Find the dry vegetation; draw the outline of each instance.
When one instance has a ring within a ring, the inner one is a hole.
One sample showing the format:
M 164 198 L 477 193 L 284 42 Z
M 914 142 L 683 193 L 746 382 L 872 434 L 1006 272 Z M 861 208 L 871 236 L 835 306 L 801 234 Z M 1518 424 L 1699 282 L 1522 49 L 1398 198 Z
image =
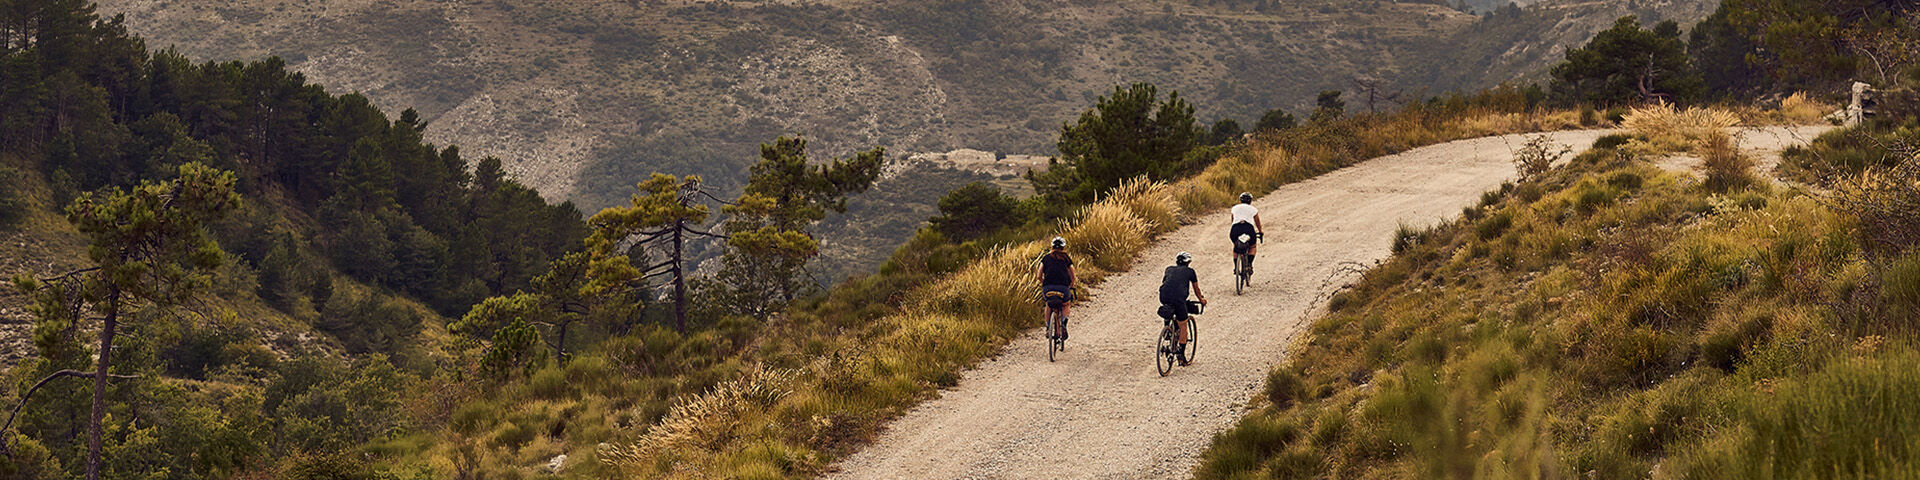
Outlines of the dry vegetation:
M 1197 176 L 1172 185 L 1132 180 L 1053 228 L 980 243 L 986 248 L 949 275 L 912 274 L 938 262 L 938 251 L 916 241 L 902 247 L 880 274 L 848 282 L 815 305 L 772 324 L 752 348 L 749 372 L 776 369 L 798 372 L 779 389 L 785 394 L 768 402 L 739 402 L 738 386 L 721 385 L 685 400 L 661 421 L 635 425 L 636 440 L 616 442 L 601 454 L 625 475 L 646 478 L 775 478 L 816 474 L 836 456 L 869 439 L 883 422 L 941 388 L 957 383 L 959 371 L 991 354 L 1038 320 L 1033 263 L 1044 247 L 1038 239 L 1061 234 L 1082 262 L 1081 278 L 1091 284 L 1130 265 L 1153 238 L 1177 227 L 1184 212 L 1203 212 L 1226 205 L 1239 190 L 1261 192 L 1366 158 L 1457 138 L 1565 127 L 1575 118 L 1571 113 L 1503 114 L 1525 106 L 1517 97 L 1498 93 L 1461 100 L 1454 107 L 1424 106 L 1389 115 L 1363 116 L 1264 139 L 1236 151 Z M 707 410 L 724 410 L 739 420 L 688 420 Z M 923 275 L 915 287 L 891 282 L 910 275 Z M 886 305 L 873 305 L 871 298 L 887 298 Z
M 1438 477 L 1739 478 L 1866 478 L 1911 476 L 1919 427 L 1905 413 L 1920 407 L 1920 356 L 1911 319 L 1920 311 L 1920 244 L 1886 237 L 1827 200 L 1757 182 L 1718 185 L 1655 169 L 1631 152 L 1663 145 L 1712 157 L 1727 151 L 1723 115 L 1655 109 L 1635 113 L 1633 139 L 1609 139 L 1563 168 L 1488 196 L 1462 220 L 1415 233 L 1394 257 L 1328 303 L 1332 313 L 1315 322 L 1290 361 L 1273 370 L 1252 414 L 1216 440 L 1196 475 L 1201 478 L 1433 478 Z M 1736 158 L 1710 170 L 1747 175 Z

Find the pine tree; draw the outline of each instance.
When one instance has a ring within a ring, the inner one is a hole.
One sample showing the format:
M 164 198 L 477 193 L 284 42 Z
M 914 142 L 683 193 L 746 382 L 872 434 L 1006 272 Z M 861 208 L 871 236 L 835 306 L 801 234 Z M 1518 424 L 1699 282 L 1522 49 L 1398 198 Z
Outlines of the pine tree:
M 1094 108 L 1082 113 L 1077 121 L 1063 126 L 1057 146 L 1061 153 L 1060 162 L 1050 167 L 1049 174 L 1034 177 L 1035 189 L 1052 200 L 1087 201 L 1129 179 L 1144 175 L 1156 180 L 1164 180 L 1189 170 L 1197 163 L 1187 156 L 1206 136 L 1193 117 L 1194 107 L 1173 91 L 1163 102 L 1158 98 L 1156 86 L 1146 83 L 1136 83 L 1123 88 L 1116 86 L 1110 94 L 1099 98 Z
M 221 217 L 239 205 L 240 197 L 234 190 L 235 175 L 194 163 L 180 166 L 177 179 L 164 182 L 145 182 L 129 191 L 116 188 L 85 194 L 68 209 L 68 219 L 80 232 L 91 239 L 87 257 L 96 265 L 48 279 L 18 278 L 16 282 L 23 292 L 40 299 L 40 305 L 76 305 L 101 315 L 95 369 L 89 373 L 64 370 L 46 378 L 43 382 L 62 376 L 84 377 L 93 379 L 92 408 L 88 423 L 87 479 L 99 479 L 107 383 L 112 377 L 113 343 L 120 320 L 146 309 L 166 309 L 189 299 L 210 281 L 209 271 L 221 263 L 225 255 L 202 226 Z M 57 307 L 38 310 L 45 322 L 78 324 L 78 313 L 61 313 Z
M 1670 21 L 1660 23 L 1652 30 L 1642 29 L 1636 17 L 1628 16 L 1619 19 L 1613 27 L 1596 35 L 1586 46 L 1567 51 L 1565 62 L 1552 68 L 1551 90 L 1564 101 L 1585 102 L 1606 106 L 1661 100 L 1684 102 L 1695 100 L 1700 94 L 1702 81 L 1689 62 L 1684 43 L 1680 40 L 1678 26 Z
M 752 166 L 748 184 L 737 201 L 722 208 L 730 216 L 724 227 L 729 249 L 722 257 L 722 268 L 704 290 L 733 312 L 762 317 L 818 286 L 806 272 L 806 263 L 818 253 L 819 244 L 811 232 L 813 226 L 830 212 L 845 213 L 847 197 L 867 190 L 877 178 L 884 163 L 885 149 L 876 148 L 818 165 L 809 160 L 804 138 L 782 136 L 772 144 L 762 145 L 761 160 Z

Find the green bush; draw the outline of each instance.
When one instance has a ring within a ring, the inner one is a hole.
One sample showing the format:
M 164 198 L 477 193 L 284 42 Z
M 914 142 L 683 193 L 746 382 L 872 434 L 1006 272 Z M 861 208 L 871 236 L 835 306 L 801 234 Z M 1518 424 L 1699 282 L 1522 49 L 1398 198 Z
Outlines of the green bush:
M 1598 138 L 1591 146 L 1592 150 L 1616 149 L 1628 143 L 1632 140 L 1632 136 L 1625 134 L 1610 134 Z
M 548 367 L 535 372 L 528 380 L 529 391 L 537 398 L 546 399 L 560 399 L 572 396 L 573 388 L 569 385 L 567 371 L 560 367 Z
M 1287 410 L 1304 392 L 1304 386 L 1298 375 L 1286 367 L 1281 367 L 1270 370 L 1265 388 L 1265 396 L 1274 408 L 1280 410 Z
M 998 188 L 982 182 L 972 182 L 941 197 L 938 204 L 941 215 L 930 220 L 934 229 L 956 241 L 964 241 L 990 234 L 1010 225 L 1017 225 L 1024 222 L 1019 213 L 1017 200 L 1001 192 Z
M 1512 226 L 1514 218 L 1514 212 L 1509 209 L 1504 209 L 1475 224 L 1474 230 L 1476 237 L 1482 240 L 1490 240 L 1500 236 Z
M 1685 456 L 1679 476 L 1694 478 L 1875 478 L 1908 476 L 1917 466 L 1913 460 L 1920 447 L 1920 417 L 1912 413 L 1920 410 L 1920 356 L 1905 348 L 1875 357 L 1840 360 L 1802 380 L 1788 382 L 1770 390 L 1750 393 L 1737 407 L 1737 417 L 1750 428 L 1720 432 L 1721 440 L 1705 442 Z

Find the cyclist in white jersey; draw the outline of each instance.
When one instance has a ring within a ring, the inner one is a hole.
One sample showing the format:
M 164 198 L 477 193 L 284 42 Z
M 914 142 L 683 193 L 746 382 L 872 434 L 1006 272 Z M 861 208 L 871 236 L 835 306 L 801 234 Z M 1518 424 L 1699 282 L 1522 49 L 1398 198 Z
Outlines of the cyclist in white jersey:
M 1251 274 L 1252 260 L 1257 252 L 1257 241 L 1263 237 L 1263 229 L 1257 208 L 1251 205 L 1253 198 L 1251 194 L 1243 192 L 1239 197 L 1241 203 L 1232 207 L 1230 213 L 1232 224 L 1230 231 L 1230 238 L 1234 246 L 1236 270 L 1241 265 L 1239 256 L 1244 255 L 1247 259 L 1246 264 L 1247 274 Z

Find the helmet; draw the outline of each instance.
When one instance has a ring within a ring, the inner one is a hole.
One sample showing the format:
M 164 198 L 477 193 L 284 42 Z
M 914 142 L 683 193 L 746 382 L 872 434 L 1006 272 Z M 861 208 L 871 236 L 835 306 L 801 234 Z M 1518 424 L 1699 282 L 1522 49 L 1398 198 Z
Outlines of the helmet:
M 1052 239 L 1051 244 L 1052 248 L 1057 249 L 1064 249 L 1066 246 L 1066 240 L 1062 237 L 1056 237 Z
M 1182 251 L 1176 255 L 1176 264 L 1184 266 L 1190 264 L 1192 260 L 1192 256 L 1190 253 Z
M 1241 203 L 1252 203 L 1253 197 L 1249 192 L 1244 192 L 1239 195 L 1239 199 Z

